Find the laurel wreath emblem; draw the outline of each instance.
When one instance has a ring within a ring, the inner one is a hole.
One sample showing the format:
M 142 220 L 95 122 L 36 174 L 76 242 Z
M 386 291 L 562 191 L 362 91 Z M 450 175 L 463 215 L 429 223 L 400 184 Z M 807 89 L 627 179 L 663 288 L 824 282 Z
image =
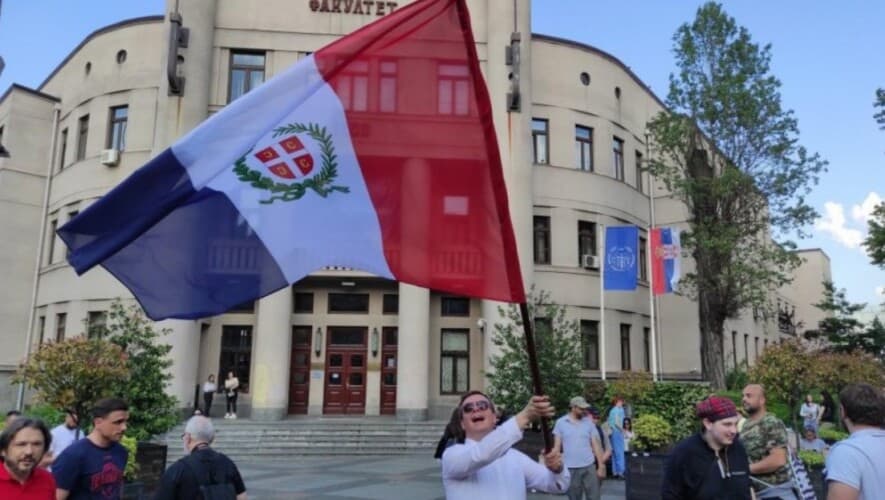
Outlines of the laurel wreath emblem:
M 326 128 L 315 123 L 301 124 L 297 122 L 275 128 L 273 134 L 273 138 L 300 133 L 306 133 L 320 145 L 322 167 L 319 173 L 301 182 L 284 183 L 275 181 L 271 178 L 263 175 L 260 171 L 249 168 L 246 162 L 246 156 L 250 153 L 251 149 L 234 163 L 234 171 L 240 181 L 247 182 L 253 187 L 268 191 L 273 194 L 269 199 L 261 200 L 261 204 L 270 204 L 276 201 L 294 201 L 302 198 L 308 189 L 312 189 L 315 193 L 324 198 L 335 192 L 350 193 L 349 187 L 332 184 L 338 176 L 337 168 L 338 164 L 331 135 Z

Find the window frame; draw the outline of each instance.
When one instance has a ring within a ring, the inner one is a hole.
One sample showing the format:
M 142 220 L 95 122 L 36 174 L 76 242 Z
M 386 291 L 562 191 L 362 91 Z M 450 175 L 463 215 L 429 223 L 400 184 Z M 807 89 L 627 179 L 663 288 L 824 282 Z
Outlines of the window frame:
M 95 338 L 100 339 L 104 338 L 107 333 L 107 311 L 101 310 L 87 312 L 86 329 L 86 334 L 87 338 L 91 339 Z M 93 329 L 101 326 L 101 330 L 93 331 Z
M 578 170 L 588 172 L 594 172 L 593 155 L 593 129 L 594 128 L 576 124 L 575 127 L 576 164 Z M 587 131 L 589 138 L 584 138 L 580 136 L 579 131 Z M 587 146 L 587 158 L 584 157 L 584 146 Z
M 293 292 L 292 299 L 292 310 L 293 314 L 313 314 L 315 307 L 315 294 L 312 292 Z M 309 303 L 309 308 L 301 306 L 305 306 L 308 301 Z
M 625 180 L 624 155 L 624 149 L 625 145 L 624 140 L 616 136 L 613 136 L 612 144 L 613 158 L 613 174 L 615 179 L 624 182 Z
M 644 159 L 643 155 L 639 150 L 635 150 L 635 160 L 636 189 L 641 193 L 645 193 L 644 187 L 643 176 L 643 166 Z
M 369 293 L 355 292 L 328 292 L 327 311 L 330 314 L 368 314 L 371 308 L 370 304 L 371 298 Z M 341 309 L 333 309 L 333 296 L 342 296 L 365 297 L 365 309 L 349 309 L 345 310 Z
M 437 114 L 443 116 L 455 116 L 459 117 L 470 116 L 472 112 L 471 99 L 470 100 L 471 81 L 470 68 L 465 64 L 454 62 L 443 62 L 437 64 L 436 109 Z M 465 85 L 464 97 L 466 109 L 459 109 L 458 90 L 460 85 Z M 448 109 L 443 109 L 443 94 L 448 93 L 450 98 Z M 444 89 L 445 83 L 450 85 L 449 89 Z
M 68 133 L 68 127 L 61 130 L 59 139 L 60 145 L 58 160 L 58 171 L 64 170 L 65 166 L 65 158 L 67 153 Z
M 456 395 L 464 392 L 459 390 L 458 366 L 457 359 L 466 359 L 466 367 L 465 371 L 466 383 L 463 387 L 470 388 L 470 329 L 464 328 L 442 328 L 440 331 L 440 360 L 439 387 L 441 395 Z M 445 337 L 447 333 L 454 334 L 465 335 L 467 342 L 467 349 L 463 351 L 445 350 Z M 451 390 L 447 390 L 444 386 L 443 368 L 446 358 L 452 358 L 452 385 Z
M 45 314 L 38 316 L 38 345 L 42 345 L 44 343 L 45 339 L 46 315 Z
M 582 369 L 587 370 L 596 371 L 600 370 L 600 349 L 599 320 L 580 320 L 581 349 L 582 353 Z M 591 344 L 595 349 L 595 361 L 589 354 Z M 584 329 L 587 325 L 587 330 Z
M 630 324 L 620 323 L 620 337 L 621 371 L 632 371 L 632 365 L 631 361 L 632 356 L 631 349 L 631 330 L 632 325 Z
M 543 118 L 537 118 L 533 117 L 531 123 L 533 162 L 536 165 L 550 165 L 550 130 L 549 119 Z M 538 150 L 539 138 L 543 138 L 543 144 L 545 157 L 543 161 L 539 161 Z M 543 124 L 543 131 L 536 130 L 535 125 L 538 124 Z
M 235 57 L 239 55 L 260 55 L 263 59 L 263 64 L 259 67 L 262 74 L 262 84 L 267 80 L 267 52 L 259 50 L 239 49 L 231 49 L 229 54 L 227 99 L 228 104 L 254 89 L 251 85 L 251 74 L 258 71 L 259 65 L 238 64 L 234 62 Z M 233 75 L 235 71 L 244 71 L 244 87 L 243 92 L 239 95 L 233 98 Z
M 86 151 L 88 140 L 90 114 L 85 114 L 78 119 L 78 135 L 77 142 L 76 161 L 83 161 L 86 157 Z
M 399 297 L 398 293 L 383 293 L 382 296 L 382 315 L 395 315 L 399 313 Z
M 56 313 L 56 317 L 55 342 L 60 342 L 64 340 L 66 333 L 66 329 L 67 313 L 65 312 L 63 313 Z
M 652 365 L 651 354 L 651 327 L 643 327 L 643 340 L 644 362 L 644 368 L 646 372 L 651 372 Z
M 638 281 L 642 283 L 648 283 L 648 247 L 647 249 L 648 241 L 647 237 L 640 234 L 638 243 L 639 251 L 639 271 L 637 277 Z
M 119 151 L 125 151 L 126 145 L 125 137 L 128 124 L 128 105 L 123 105 L 113 106 L 109 108 L 109 113 L 108 130 L 106 142 L 106 149 L 115 149 Z M 116 112 L 120 110 L 124 110 L 126 115 L 121 118 L 116 116 Z M 119 136 L 116 134 L 118 125 L 120 127 Z
M 578 220 L 578 266 L 583 268 L 583 256 L 589 254 L 598 257 L 597 226 L 595 221 L 582 220 Z M 587 248 L 588 244 L 585 240 L 590 239 L 589 248 Z
M 471 305 L 469 297 L 448 295 L 440 297 L 440 317 L 469 317 L 471 313 Z M 460 308 L 456 308 L 454 312 L 451 307 L 447 308 L 447 304 L 452 305 L 456 304 L 461 305 L 466 305 L 466 311 L 462 313 L 456 312 Z
M 58 228 L 58 218 L 57 213 L 54 218 L 50 220 L 48 238 L 47 244 L 47 248 L 46 265 L 50 265 L 54 263 L 54 255 L 56 243 L 56 232 Z
M 551 232 L 551 217 L 543 215 L 535 215 L 533 218 L 533 254 L 534 264 L 539 265 L 550 265 L 552 261 L 551 256 L 552 251 Z M 541 255 L 538 248 L 539 237 L 545 241 L 542 242 L 544 255 Z M 538 227 L 543 222 L 543 227 Z

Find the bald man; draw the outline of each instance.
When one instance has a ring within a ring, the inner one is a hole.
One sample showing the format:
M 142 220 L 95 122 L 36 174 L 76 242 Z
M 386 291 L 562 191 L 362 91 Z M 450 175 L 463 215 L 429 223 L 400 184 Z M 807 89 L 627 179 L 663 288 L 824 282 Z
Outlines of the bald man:
M 795 499 L 793 491 L 787 457 L 787 434 L 785 424 L 774 415 L 767 412 L 764 387 L 757 384 L 750 384 L 743 389 L 742 405 L 748 416 L 740 435 L 750 461 L 750 471 L 754 490 L 758 499 Z

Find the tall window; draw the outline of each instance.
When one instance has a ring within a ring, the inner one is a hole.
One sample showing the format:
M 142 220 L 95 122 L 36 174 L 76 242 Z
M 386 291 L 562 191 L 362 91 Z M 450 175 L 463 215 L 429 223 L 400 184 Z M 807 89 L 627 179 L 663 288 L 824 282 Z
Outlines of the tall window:
M 51 220 L 49 228 L 49 233 L 47 236 L 48 240 L 47 251 L 47 260 L 46 264 L 49 265 L 54 262 L 54 251 L 56 236 L 56 231 L 58 227 L 58 220 Z
M 110 115 L 108 135 L 107 146 L 108 149 L 115 149 L 121 151 L 125 150 L 125 139 L 128 117 L 128 106 L 118 106 L 110 108 Z
M 89 311 L 87 318 L 87 338 L 103 338 L 107 332 L 107 316 L 105 311 Z
M 41 315 L 38 320 L 38 343 L 41 344 L 44 342 L 45 333 L 46 319 L 46 315 Z
M 644 193 L 643 176 L 643 156 L 641 152 L 637 151 L 635 153 L 635 164 L 636 186 L 637 190 Z
M 580 323 L 583 360 L 583 369 L 588 370 L 599 370 L 599 335 L 598 330 L 599 325 L 598 321 L 586 320 L 582 320 Z
M 313 313 L 314 309 L 314 294 L 310 292 L 297 292 L 293 294 L 293 313 Z
M 469 106 L 470 73 L 469 68 L 465 65 L 441 64 L 438 68 L 438 113 L 444 115 L 468 115 L 470 111 Z
M 580 170 L 593 172 L 592 151 L 592 128 L 576 125 L 575 129 L 576 165 Z
M 379 95 L 379 111 L 384 112 L 395 112 L 397 107 L 397 63 L 393 61 L 381 61 L 380 66 Z
M 550 217 L 546 216 L 534 216 L 534 260 L 535 264 L 551 264 L 551 252 Z
M 66 321 L 66 313 L 57 313 L 56 316 L 56 324 L 55 341 L 59 342 L 63 341 L 65 337 Z
M 440 389 L 441 394 L 460 394 L 466 392 L 469 386 L 469 329 L 443 329 L 441 341 L 441 358 Z
M 578 265 L 583 267 L 583 255 L 597 255 L 596 236 L 596 224 L 593 222 L 578 220 Z
M 68 213 L 68 221 L 72 220 L 78 215 L 79 211 L 75 210 L 72 211 Z M 70 252 L 71 252 L 70 248 L 66 246 L 65 248 L 65 252 L 66 258 L 70 256 Z
M 748 364 L 749 362 L 749 334 L 744 333 L 744 362 Z
M 732 343 L 732 355 L 733 367 L 737 368 L 738 364 L 737 357 L 737 335 L 738 335 L 736 331 L 732 331 L 732 339 L 731 337 Z
M 760 345 L 759 341 L 759 337 L 758 336 L 754 338 L 754 361 L 758 359 L 759 355 L 759 345 Z
M 650 328 L 644 326 L 643 331 L 643 344 L 644 364 L 645 362 L 644 368 L 647 372 L 651 371 L 651 353 L 650 344 L 651 346 L 650 337 Z
M 470 299 L 466 297 L 445 296 L 441 298 L 441 316 L 448 316 L 465 317 L 470 315 Z
M 614 175 L 617 180 L 624 181 L 624 142 L 621 138 L 613 137 L 613 161 Z
M 78 123 L 78 137 L 76 158 L 77 162 L 85 158 L 89 125 L 89 115 L 86 115 L 79 118 Z
M 356 111 L 368 111 L 369 89 L 369 63 L 366 61 L 355 61 L 347 66 L 347 71 L 340 73 L 336 78 L 335 83 L 338 96 L 345 110 Z
M 399 305 L 398 294 L 383 294 L 382 314 L 398 314 L 399 310 Z
M 620 324 L 620 336 L 621 358 L 621 371 L 631 371 L 631 349 L 630 334 L 631 324 Z
M 61 131 L 60 140 L 59 138 L 60 146 L 58 160 L 58 166 L 59 170 L 63 169 L 65 164 L 66 152 L 67 148 L 68 136 L 68 129 L 66 128 Z
M 647 242 L 647 238 L 639 236 L 639 280 L 643 282 L 648 282 Z
M 228 102 L 231 102 L 263 83 L 265 76 L 265 53 L 232 51 L 231 55 L 229 81 L 229 91 Z
M 533 151 L 533 160 L 535 164 L 549 164 L 549 157 L 548 153 L 549 149 L 549 125 L 548 120 L 544 119 L 532 118 L 532 125 Z

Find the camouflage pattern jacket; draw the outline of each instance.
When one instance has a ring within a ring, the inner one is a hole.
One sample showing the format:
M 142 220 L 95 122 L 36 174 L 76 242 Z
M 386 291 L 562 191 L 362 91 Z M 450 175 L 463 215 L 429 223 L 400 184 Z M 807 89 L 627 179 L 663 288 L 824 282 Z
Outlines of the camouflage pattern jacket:
M 746 450 L 751 464 L 759 461 L 769 455 L 772 449 L 780 447 L 786 449 L 787 443 L 787 435 L 786 428 L 782 421 L 771 413 L 767 413 L 760 420 L 756 421 L 748 419 L 744 425 L 740 434 L 740 438 Z M 771 473 L 752 476 L 771 485 L 778 485 L 790 481 L 789 466 L 785 463 L 782 467 Z M 765 486 L 754 481 L 753 486 L 754 490 L 759 491 L 765 489 Z

